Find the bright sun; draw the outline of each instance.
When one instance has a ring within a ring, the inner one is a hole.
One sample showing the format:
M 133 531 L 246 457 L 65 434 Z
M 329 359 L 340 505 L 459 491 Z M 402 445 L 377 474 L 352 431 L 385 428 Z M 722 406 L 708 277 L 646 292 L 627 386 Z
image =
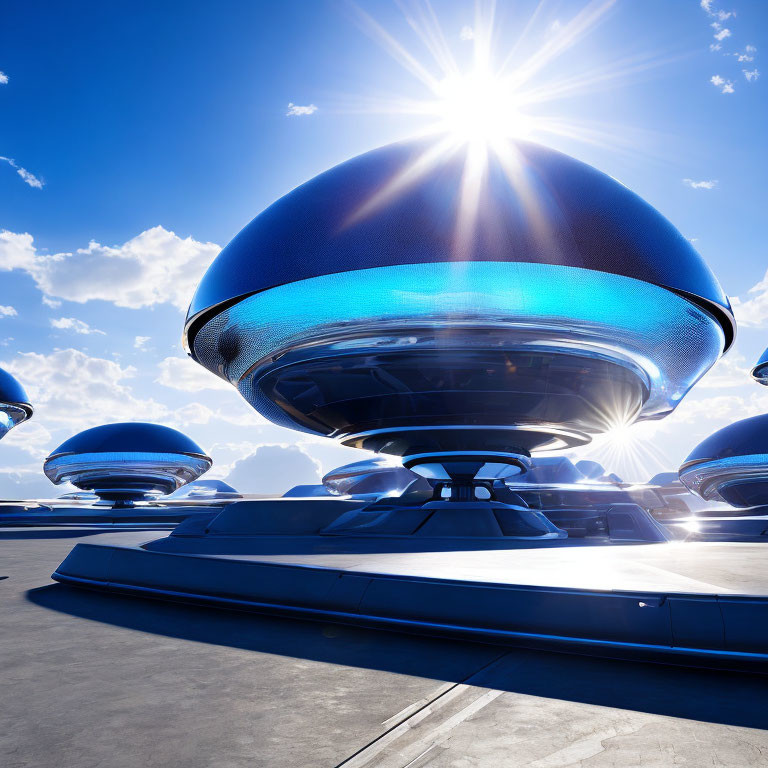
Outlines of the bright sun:
M 435 88 L 436 100 L 434 106 L 435 114 L 439 122 L 438 129 L 450 134 L 463 141 L 494 144 L 514 136 L 523 136 L 531 132 L 533 122 L 521 112 L 516 102 L 511 84 L 508 80 L 497 77 L 490 71 L 480 69 L 465 75 L 452 75 L 439 82 Z

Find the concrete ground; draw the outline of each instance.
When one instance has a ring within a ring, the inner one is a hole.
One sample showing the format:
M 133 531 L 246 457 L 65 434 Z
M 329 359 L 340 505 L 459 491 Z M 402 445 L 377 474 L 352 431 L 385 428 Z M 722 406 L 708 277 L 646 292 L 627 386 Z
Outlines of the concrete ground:
M 768 767 L 768 677 L 543 653 L 274 618 L 79 591 L 52 583 L 49 575 L 77 541 L 97 540 L 100 534 L 85 530 L 1 529 L 0 534 L 0 765 L 4 768 L 176 767 L 193 768 L 344 766 L 537 768 L 667 766 Z

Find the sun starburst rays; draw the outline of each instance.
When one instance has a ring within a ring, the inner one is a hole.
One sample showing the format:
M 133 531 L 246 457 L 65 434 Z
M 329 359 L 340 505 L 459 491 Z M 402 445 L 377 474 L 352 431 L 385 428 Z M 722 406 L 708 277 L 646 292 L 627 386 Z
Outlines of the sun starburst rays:
M 557 75 L 551 65 L 585 38 L 607 15 L 616 0 L 593 0 L 564 23 L 547 27 L 544 35 L 537 29 L 547 4 L 542 0 L 507 51 L 497 55 L 499 32 L 495 0 L 477 0 L 471 33 L 472 55 L 468 66 L 461 66 L 445 34 L 435 9 L 428 0 L 397 0 L 409 28 L 427 55 L 422 59 L 360 6 L 350 3 L 351 13 L 361 29 L 426 89 L 423 98 L 390 97 L 370 98 L 357 102 L 357 111 L 414 117 L 421 123 L 411 137 L 434 137 L 434 143 L 350 214 L 345 224 L 350 225 L 373 213 L 421 178 L 436 163 L 461 147 L 467 154 L 458 205 L 455 242 L 458 256 L 468 249 L 483 190 L 483 169 L 479 160 L 498 159 L 516 193 L 520 193 L 529 214 L 538 216 L 536 198 L 514 162 L 514 143 L 516 139 L 547 135 L 603 144 L 624 132 L 586 126 L 564 114 L 544 115 L 541 106 L 598 88 L 651 65 L 648 57 L 628 58 L 618 66 L 588 66 L 583 73 L 566 68 L 566 74 Z M 542 219 L 538 228 L 546 240 L 545 224 Z

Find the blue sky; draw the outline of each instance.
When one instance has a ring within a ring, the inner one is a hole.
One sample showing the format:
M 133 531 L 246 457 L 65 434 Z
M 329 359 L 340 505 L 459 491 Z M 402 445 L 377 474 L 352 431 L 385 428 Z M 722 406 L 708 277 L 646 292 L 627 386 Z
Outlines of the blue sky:
M 263 446 L 286 445 L 284 452 L 261 449 L 262 490 L 277 492 L 356 457 L 354 452 L 268 425 L 212 376 L 184 359 L 180 343 L 184 309 L 206 264 L 249 220 L 273 200 L 331 165 L 424 128 L 424 117 L 387 110 L 394 100 L 427 98 L 425 87 L 369 32 L 372 18 L 435 76 L 440 72 L 408 19 L 423 15 L 426 5 L 383 2 L 285 2 L 136 2 L 6 3 L 0 29 L 0 247 L 0 364 L 19 376 L 38 408 L 34 420 L 12 432 L 0 446 L 0 495 L 50 494 L 56 490 L 40 475 L 41 458 L 74 431 L 108 421 L 154 418 L 194 436 L 216 461 L 212 475 L 223 477 Z M 737 303 L 738 344 L 664 423 L 634 427 L 637 445 L 629 453 L 596 446 L 591 451 L 625 476 L 674 468 L 698 440 L 727 422 L 768 410 L 768 394 L 749 381 L 746 371 L 768 342 L 768 257 L 764 243 L 768 154 L 768 66 L 768 5 L 760 0 L 586 3 L 499 2 L 494 23 L 494 49 L 499 60 L 514 46 L 521 66 L 583 13 L 600 19 L 536 75 L 544 84 L 582 77 L 592 82 L 541 107 L 572 130 L 568 136 L 534 132 L 532 138 L 567 152 L 609 173 L 646 198 L 690 238 Z M 473 3 L 440 1 L 433 4 L 444 37 L 460 65 L 470 65 L 476 21 Z

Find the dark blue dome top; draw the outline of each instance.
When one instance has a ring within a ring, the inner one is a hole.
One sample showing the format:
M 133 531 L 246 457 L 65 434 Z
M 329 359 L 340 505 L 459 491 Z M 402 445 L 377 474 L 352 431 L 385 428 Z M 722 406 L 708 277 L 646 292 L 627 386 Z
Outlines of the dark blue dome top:
M 0 402 L 20 406 L 31 415 L 32 407 L 29 402 L 29 399 L 24 389 L 15 377 L 0 367 Z
M 103 425 L 85 430 L 71 437 L 53 451 L 50 458 L 64 454 L 103 453 L 170 453 L 200 456 L 205 456 L 204 451 L 191 439 L 177 430 L 157 424 L 138 422 L 129 422 Z
M 621 275 L 671 289 L 710 312 L 722 326 L 728 348 L 733 339 L 735 326 L 730 305 L 715 277 L 688 241 L 656 210 L 616 180 L 579 161 L 551 149 L 528 143 L 515 143 L 516 169 L 512 177 L 492 152 L 480 194 L 477 225 L 469 242 L 456 254 L 455 225 L 465 166 L 464 151 L 448 153 L 389 197 L 360 216 L 360 209 L 433 145 L 420 141 L 390 145 L 356 157 L 308 181 L 271 205 L 240 232 L 213 262 L 200 284 L 189 308 L 186 331 L 188 348 L 194 352 L 193 341 L 199 327 L 214 314 L 245 296 L 287 283 L 328 274 L 383 266 L 456 261 L 526 262 L 566 265 Z
M 768 455 L 768 414 L 764 414 L 738 421 L 719 430 L 708 437 L 694 448 L 683 464 L 681 470 L 689 466 L 700 462 L 735 457 L 755 455 Z

